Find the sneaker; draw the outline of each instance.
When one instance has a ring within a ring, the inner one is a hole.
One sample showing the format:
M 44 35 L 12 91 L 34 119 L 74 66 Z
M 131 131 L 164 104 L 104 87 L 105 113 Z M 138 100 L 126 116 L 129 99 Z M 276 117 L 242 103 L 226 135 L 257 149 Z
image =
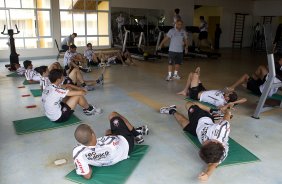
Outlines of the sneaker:
M 95 115 L 102 114 L 103 110 L 95 105 L 93 106 L 94 112 Z
M 91 105 L 90 104 L 88 109 L 83 109 L 83 112 L 88 116 L 93 115 L 95 111 L 94 107 Z
M 168 107 L 163 107 L 160 109 L 160 113 L 163 114 L 170 114 L 171 109 L 172 110 L 175 110 L 176 112 L 177 108 L 176 105 L 172 105 Z
M 84 89 L 88 91 L 94 91 L 95 89 L 95 87 L 93 86 L 85 86 Z
M 149 130 L 147 125 L 142 125 L 144 126 L 138 127 L 137 126 L 136 131 L 140 133 L 142 135 L 148 135 L 149 134 Z
M 135 137 L 135 142 L 138 144 L 140 144 L 144 142 L 144 140 L 142 136 L 143 135 L 139 135 Z
M 180 80 L 181 78 L 178 74 L 174 74 L 173 77 L 173 79 Z
M 172 80 L 172 76 L 168 75 L 166 78 L 166 81 L 171 81 Z

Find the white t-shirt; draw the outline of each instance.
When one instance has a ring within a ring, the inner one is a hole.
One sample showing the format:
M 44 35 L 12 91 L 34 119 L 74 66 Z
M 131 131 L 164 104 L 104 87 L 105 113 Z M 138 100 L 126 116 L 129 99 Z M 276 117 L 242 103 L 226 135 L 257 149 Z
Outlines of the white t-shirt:
M 206 102 L 211 104 L 217 107 L 221 106 L 225 106 L 223 105 L 227 104 L 226 100 L 225 100 L 223 92 L 219 90 L 208 90 L 210 91 L 205 91 L 201 93 L 200 100 L 202 102 Z
M 26 68 L 25 73 L 26 80 L 31 80 L 40 82 L 41 78 L 41 75 L 39 73 L 32 69 L 27 69 Z
M 201 144 L 208 140 L 214 140 L 219 141 L 223 145 L 225 149 L 224 154 L 220 161 L 220 163 L 227 157 L 229 148 L 228 142 L 230 131 L 230 124 L 229 122 L 225 120 L 217 124 L 214 123 L 211 118 L 207 117 L 203 117 L 199 119 L 196 131 L 197 137 Z
M 66 37 L 65 37 L 62 42 L 61 45 L 67 45 L 70 44 L 68 45 L 74 44 L 74 37 L 73 39 L 71 35 L 70 35 Z
M 51 83 L 48 77 L 41 77 L 40 83 L 40 87 L 41 86 L 43 90 L 48 86 L 52 84 Z
M 67 66 L 70 62 L 70 61 L 73 57 L 77 55 L 77 52 L 73 52 L 75 53 L 69 51 L 69 50 L 65 52 L 64 59 L 64 66 Z
M 101 167 L 102 166 L 108 166 L 113 165 L 119 162 L 128 158 L 129 145 L 126 139 L 122 136 L 118 135 L 119 136 L 104 136 L 102 137 L 97 139 L 97 143 L 96 146 L 89 146 L 79 145 L 73 149 L 73 155 L 74 163 L 76 167 L 76 173 L 79 175 L 85 175 L 89 173 L 89 165 Z
M 19 67 L 16 71 L 17 74 L 21 76 L 25 75 L 25 71 L 27 70 L 23 67 Z
M 42 101 L 45 112 L 45 114 L 51 121 L 55 121 L 59 119 L 60 118 L 62 114 L 61 107 L 61 103 L 63 99 L 64 98 L 65 98 L 69 91 L 70 90 L 63 89 L 53 84 L 51 84 L 44 89 L 42 95 Z
M 269 93 L 268 95 L 270 98 L 273 94 L 277 93 L 277 92 L 279 88 L 272 88 Z M 267 73 L 266 80 L 264 83 L 265 84 L 263 84 L 259 87 L 261 92 L 263 92 L 264 87 L 266 86 L 266 82 L 268 79 L 268 75 Z M 274 83 L 281 83 L 282 81 L 281 81 L 277 78 L 275 76 L 274 81 Z
M 184 41 L 185 40 L 188 38 L 187 35 L 186 31 L 184 29 L 180 30 L 180 31 L 175 28 L 171 28 L 173 29 L 170 29 L 168 33 L 167 34 L 167 35 L 170 39 L 169 51 L 174 52 L 183 53 L 184 47 L 183 49 Z
M 84 56 L 90 61 L 93 59 L 93 55 L 95 54 L 93 49 L 86 49 L 84 52 Z
M 208 30 L 208 25 L 206 21 L 204 19 L 204 21 L 200 23 L 200 32 L 205 32 L 203 31 L 207 32 Z

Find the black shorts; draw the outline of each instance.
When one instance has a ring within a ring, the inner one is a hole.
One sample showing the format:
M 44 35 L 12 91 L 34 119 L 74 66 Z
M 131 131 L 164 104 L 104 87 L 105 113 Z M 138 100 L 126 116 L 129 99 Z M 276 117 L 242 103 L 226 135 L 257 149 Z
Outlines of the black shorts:
M 204 40 L 208 38 L 208 32 L 207 31 L 203 31 L 199 33 L 199 40 Z
M 183 52 L 173 52 L 169 51 L 169 65 L 173 65 L 176 64 L 181 65 L 183 61 Z
M 58 120 L 54 121 L 59 123 L 67 121 L 73 113 L 74 111 L 75 110 L 71 110 L 71 108 L 66 104 L 62 102 L 61 103 L 61 108 L 62 114 L 61 116 Z
M 134 135 L 129 130 L 124 121 L 119 117 L 113 117 L 110 121 L 110 125 L 112 134 L 116 135 L 120 135 L 124 137 L 127 141 L 129 145 L 129 154 L 133 151 L 134 145 Z
M 251 77 L 249 79 L 247 83 L 247 89 L 251 91 L 255 94 L 260 96 L 261 95 L 260 86 L 264 84 L 266 80 L 266 76 L 264 76 L 263 80 L 259 79 L 256 80 Z
M 185 127 L 182 129 L 187 132 L 195 136 L 197 136 L 196 131 L 199 119 L 203 117 L 210 117 L 214 122 L 212 115 L 209 113 L 203 110 L 199 107 L 196 105 L 192 105 L 188 110 L 189 124 Z
M 189 88 L 189 97 L 194 100 L 199 100 L 198 95 L 200 92 L 205 91 L 206 91 L 205 87 L 201 84 L 203 83 L 199 83 L 199 85 L 195 87 Z
M 63 83 L 64 84 L 70 84 L 75 85 L 72 80 L 71 78 L 67 77 L 65 77 L 65 79 Z

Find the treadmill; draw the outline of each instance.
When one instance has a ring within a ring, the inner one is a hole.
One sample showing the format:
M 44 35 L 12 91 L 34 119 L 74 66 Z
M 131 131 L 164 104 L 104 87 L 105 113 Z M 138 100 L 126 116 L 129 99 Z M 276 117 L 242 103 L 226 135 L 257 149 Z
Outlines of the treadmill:
M 122 51 L 124 52 L 124 51 L 128 50 L 128 51 L 131 55 L 131 57 L 136 59 L 144 61 L 145 60 L 154 60 L 158 58 L 154 55 L 146 53 L 142 50 L 141 45 L 143 41 L 145 44 L 145 38 L 144 31 L 141 26 L 137 25 L 124 25 L 125 34 Z M 139 33 L 139 40 L 137 46 L 135 40 L 135 36 L 138 35 Z M 131 41 L 130 42 L 130 37 L 133 40 Z
M 156 52 L 155 50 L 156 55 L 161 56 L 168 57 L 169 47 L 164 47 L 160 50 L 158 50 L 158 48 L 161 42 L 165 36 L 165 35 L 169 30 L 173 28 L 173 26 L 159 26 L 158 29 L 159 32 L 156 46 Z

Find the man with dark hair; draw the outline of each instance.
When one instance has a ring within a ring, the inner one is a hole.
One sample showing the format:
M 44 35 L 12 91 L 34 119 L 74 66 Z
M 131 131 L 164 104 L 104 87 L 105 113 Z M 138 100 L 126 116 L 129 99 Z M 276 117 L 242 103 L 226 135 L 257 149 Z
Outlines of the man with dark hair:
M 195 71 L 196 72 L 191 72 L 188 77 L 187 82 L 185 87 L 181 92 L 177 93 L 177 94 L 185 96 L 189 96 L 191 99 L 209 103 L 217 107 L 221 108 L 229 104 L 230 103 L 234 104 L 238 104 L 246 102 L 245 98 L 238 100 L 237 101 L 238 97 L 236 93 L 237 92 L 225 90 L 206 90 L 206 89 L 203 85 L 200 80 L 200 67 L 197 67 Z
M 33 69 L 32 61 L 28 60 L 25 60 L 23 63 L 25 70 L 25 75 L 26 79 L 30 84 L 35 83 L 36 83 L 40 82 L 41 78 L 41 75 Z
M 208 38 L 208 24 L 205 20 L 204 16 L 200 16 L 200 24 L 199 28 L 200 30 L 199 36 L 199 40 L 203 40 Z
M 177 121 L 184 131 L 188 132 L 193 135 L 198 137 L 198 139 L 202 145 L 199 152 L 199 155 L 204 162 L 208 164 L 207 169 L 200 173 L 199 180 L 203 181 L 207 181 L 208 179 L 219 164 L 223 162 L 227 156 L 229 148 L 228 143 L 229 136 L 230 130 L 230 120 L 232 117 L 230 110 L 233 106 L 232 104 L 223 109 L 221 113 L 224 113 L 224 117 L 217 122 L 216 123 L 212 114 L 213 113 L 219 111 L 208 107 L 196 102 L 187 102 L 186 107 L 188 114 L 189 120 L 183 115 L 178 112 L 175 105 L 168 107 L 164 107 L 160 109 L 160 113 L 173 115 Z
M 174 11 L 173 24 L 174 27 L 175 25 L 178 20 L 182 20 L 181 16 L 179 15 L 180 11 L 179 7 L 178 9 L 177 7 Z
M 66 51 L 69 50 L 70 45 L 74 45 L 74 40 L 77 36 L 77 33 L 72 33 L 72 34 L 64 38 L 61 44 L 62 50 Z
M 64 82 L 63 70 L 57 69 L 53 69 L 49 74 L 49 79 L 51 84 L 46 87 L 43 91 L 42 96 L 42 101 L 44 109 L 46 115 L 51 121 L 56 122 L 64 122 L 68 120 L 73 113 L 76 106 L 78 105 L 82 107 L 84 114 L 89 115 L 101 114 L 102 110 L 95 106 L 90 105 L 87 101 L 84 96 L 86 95 L 86 91 L 82 89 L 74 91 L 75 90 L 70 90 L 61 88 L 61 84 Z
M 76 167 L 76 174 L 81 175 L 86 179 L 90 179 L 92 175 L 92 169 L 90 165 L 98 167 L 104 166 L 108 166 L 113 165 L 119 162 L 128 158 L 134 147 L 134 141 L 139 144 L 144 142 L 142 135 L 148 135 L 148 131 L 149 131 L 147 126 L 142 126 L 135 129 L 128 120 L 117 112 L 112 112 L 109 116 L 110 126 L 110 130 L 106 130 L 106 135 L 102 137 L 97 139 L 95 134 L 89 125 L 83 124 L 79 125 L 76 129 L 74 135 L 79 145 L 73 149 L 73 155 L 74 163 Z

